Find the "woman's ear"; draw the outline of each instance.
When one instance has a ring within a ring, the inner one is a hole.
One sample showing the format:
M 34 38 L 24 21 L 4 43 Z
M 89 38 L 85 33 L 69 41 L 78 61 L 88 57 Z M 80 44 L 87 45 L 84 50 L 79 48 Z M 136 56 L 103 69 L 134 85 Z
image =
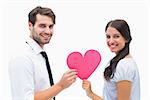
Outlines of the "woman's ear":
M 128 43 L 129 41 L 129 39 L 125 39 L 125 43 Z

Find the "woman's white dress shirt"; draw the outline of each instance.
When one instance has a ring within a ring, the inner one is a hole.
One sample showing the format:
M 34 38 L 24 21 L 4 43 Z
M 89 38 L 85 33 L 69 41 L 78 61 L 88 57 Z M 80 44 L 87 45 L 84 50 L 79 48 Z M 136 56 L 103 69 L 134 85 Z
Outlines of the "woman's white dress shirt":
M 114 77 L 108 81 L 105 80 L 103 94 L 104 100 L 117 100 L 117 88 L 116 86 L 117 82 L 125 80 L 128 81 L 130 81 L 132 84 L 130 99 L 131 100 L 140 100 L 140 81 L 139 72 L 136 64 L 133 58 L 125 58 L 121 60 L 120 60 L 117 65 L 116 72 L 114 73 Z

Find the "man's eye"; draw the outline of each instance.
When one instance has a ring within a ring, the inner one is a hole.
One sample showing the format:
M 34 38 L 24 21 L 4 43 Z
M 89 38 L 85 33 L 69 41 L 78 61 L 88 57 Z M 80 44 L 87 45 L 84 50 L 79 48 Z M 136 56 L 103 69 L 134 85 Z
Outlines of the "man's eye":
M 45 28 L 47 26 L 43 25 L 40 25 L 41 28 Z
M 54 25 L 50 25 L 49 28 L 52 29 Z

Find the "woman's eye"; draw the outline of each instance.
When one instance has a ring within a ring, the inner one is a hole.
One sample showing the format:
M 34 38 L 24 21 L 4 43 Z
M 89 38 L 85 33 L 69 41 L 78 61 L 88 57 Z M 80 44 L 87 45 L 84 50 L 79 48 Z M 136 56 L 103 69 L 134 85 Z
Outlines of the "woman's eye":
M 109 39 L 111 37 L 108 35 L 106 35 L 106 38 Z
M 117 35 L 115 36 L 113 37 L 115 38 L 119 38 L 121 36 Z

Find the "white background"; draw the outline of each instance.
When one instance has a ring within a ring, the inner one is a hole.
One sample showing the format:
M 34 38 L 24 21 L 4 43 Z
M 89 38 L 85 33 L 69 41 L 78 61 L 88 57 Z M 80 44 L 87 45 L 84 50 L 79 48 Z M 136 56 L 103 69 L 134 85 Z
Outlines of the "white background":
M 66 64 L 66 59 L 69 53 L 74 51 L 78 51 L 84 54 L 87 50 L 92 49 L 98 50 L 102 56 L 102 60 L 99 66 L 96 71 L 92 74 L 88 80 L 91 81 L 92 85 L 93 91 L 102 97 L 103 85 L 103 72 L 106 65 L 113 55 L 109 50 L 106 45 L 105 36 L 105 27 L 108 21 L 118 18 L 127 20 L 131 30 L 131 34 L 133 39 L 131 43 L 131 53 L 138 65 L 140 74 L 141 82 L 141 100 L 149 100 L 148 93 L 150 93 L 149 88 L 150 80 L 149 76 L 150 64 L 148 46 L 149 48 L 149 24 L 150 20 L 149 12 L 148 1 L 140 0 L 27 0 L 23 1 L 19 0 L 5 0 L 0 2 L 0 49 L 0 96 L 1 100 L 10 100 L 11 98 L 10 83 L 8 73 L 8 63 L 11 56 L 16 50 L 21 48 L 24 41 L 29 34 L 28 25 L 28 13 L 34 8 L 39 5 L 48 7 L 52 8 L 56 15 L 55 33 L 49 45 L 46 45 L 46 49 L 48 53 L 52 68 L 54 79 L 55 82 L 59 81 L 62 75 L 68 68 Z M 79 78 L 71 87 L 70 87 L 57 95 L 57 100 L 90 100 L 86 95 L 82 87 L 82 82 Z

